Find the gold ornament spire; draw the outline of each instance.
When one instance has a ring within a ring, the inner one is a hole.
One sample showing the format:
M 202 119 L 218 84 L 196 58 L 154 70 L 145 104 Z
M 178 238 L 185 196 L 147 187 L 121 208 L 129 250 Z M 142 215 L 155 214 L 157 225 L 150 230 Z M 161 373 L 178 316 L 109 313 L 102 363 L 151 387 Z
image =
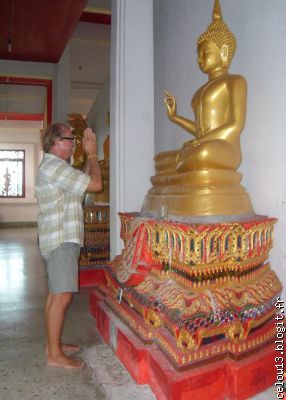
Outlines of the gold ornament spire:
M 223 20 L 223 18 L 221 9 L 220 5 L 219 0 L 215 0 L 213 12 L 213 20 L 219 19 Z

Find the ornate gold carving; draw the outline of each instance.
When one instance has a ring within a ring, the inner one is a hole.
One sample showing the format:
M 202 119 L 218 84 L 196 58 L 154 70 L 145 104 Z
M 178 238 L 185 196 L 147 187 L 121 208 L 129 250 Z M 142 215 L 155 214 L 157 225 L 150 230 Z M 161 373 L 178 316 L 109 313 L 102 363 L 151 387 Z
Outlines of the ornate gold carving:
M 146 309 L 144 313 L 144 318 L 146 323 L 155 327 L 156 328 L 161 327 L 163 324 L 162 320 L 160 317 L 160 316 L 155 310 L 151 309 Z
M 177 340 L 177 346 L 182 349 L 193 350 L 198 347 L 195 341 L 192 336 L 186 329 L 182 328 L 181 330 L 180 328 L 179 334 Z
M 244 324 L 244 328 L 243 332 L 242 339 L 245 339 L 248 335 L 252 329 L 260 326 L 268 320 L 275 315 L 276 311 L 275 309 L 273 310 L 270 311 L 270 312 L 263 316 L 259 318 L 249 320 L 248 322 Z

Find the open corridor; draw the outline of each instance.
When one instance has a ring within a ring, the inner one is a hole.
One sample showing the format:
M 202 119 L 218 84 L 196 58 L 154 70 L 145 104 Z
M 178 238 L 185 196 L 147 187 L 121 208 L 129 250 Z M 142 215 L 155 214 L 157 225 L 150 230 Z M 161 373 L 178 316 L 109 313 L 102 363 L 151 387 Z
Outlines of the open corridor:
M 17 229 L 0 229 L 0 400 L 104 400 L 151 400 L 155 398 L 148 386 L 136 384 L 114 355 L 111 350 L 102 340 L 96 331 L 94 318 L 89 315 L 88 298 L 88 290 L 84 289 L 76 296 L 68 312 L 64 333 L 65 341 L 80 344 L 82 350 L 77 357 L 85 361 L 87 367 L 80 371 L 70 371 L 47 367 L 45 361 L 45 337 L 44 306 L 47 293 L 47 285 L 44 265 L 39 250 L 37 242 L 37 232 L 35 228 L 19 228 Z M 272 400 L 277 399 L 274 388 L 270 388 L 265 392 L 252 398 L 258 400 Z

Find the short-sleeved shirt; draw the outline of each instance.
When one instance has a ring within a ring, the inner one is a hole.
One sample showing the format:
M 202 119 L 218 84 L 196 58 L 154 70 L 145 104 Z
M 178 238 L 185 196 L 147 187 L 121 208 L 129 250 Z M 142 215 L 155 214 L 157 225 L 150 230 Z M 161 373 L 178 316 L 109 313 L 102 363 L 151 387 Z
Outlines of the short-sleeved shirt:
M 55 249 L 61 244 L 65 242 L 74 242 L 83 245 L 84 234 L 83 211 L 82 207 L 83 195 L 90 181 L 90 177 L 83 172 L 74 168 L 65 161 L 49 153 L 45 153 L 40 165 L 36 179 L 35 191 L 40 210 L 38 217 L 38 233 L 41 252 L 44 255 Z

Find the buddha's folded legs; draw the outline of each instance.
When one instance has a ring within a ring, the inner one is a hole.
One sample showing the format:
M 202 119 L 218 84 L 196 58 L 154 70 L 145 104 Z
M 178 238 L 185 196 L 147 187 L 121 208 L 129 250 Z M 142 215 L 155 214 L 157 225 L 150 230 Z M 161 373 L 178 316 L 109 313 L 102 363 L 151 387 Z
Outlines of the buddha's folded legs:
M 181 173 L 191 171 L 197 171 L 205 169 L 215 169 L 236 170 L 241 162 L 241 154 L 239 146 L 235 147 L 228 143 L 222 140 L 216 140 L 202 143 L 196 147 L 192 146 L 192 142 L 186 143 L 178 153 L 176 169 L 177 173 Z

